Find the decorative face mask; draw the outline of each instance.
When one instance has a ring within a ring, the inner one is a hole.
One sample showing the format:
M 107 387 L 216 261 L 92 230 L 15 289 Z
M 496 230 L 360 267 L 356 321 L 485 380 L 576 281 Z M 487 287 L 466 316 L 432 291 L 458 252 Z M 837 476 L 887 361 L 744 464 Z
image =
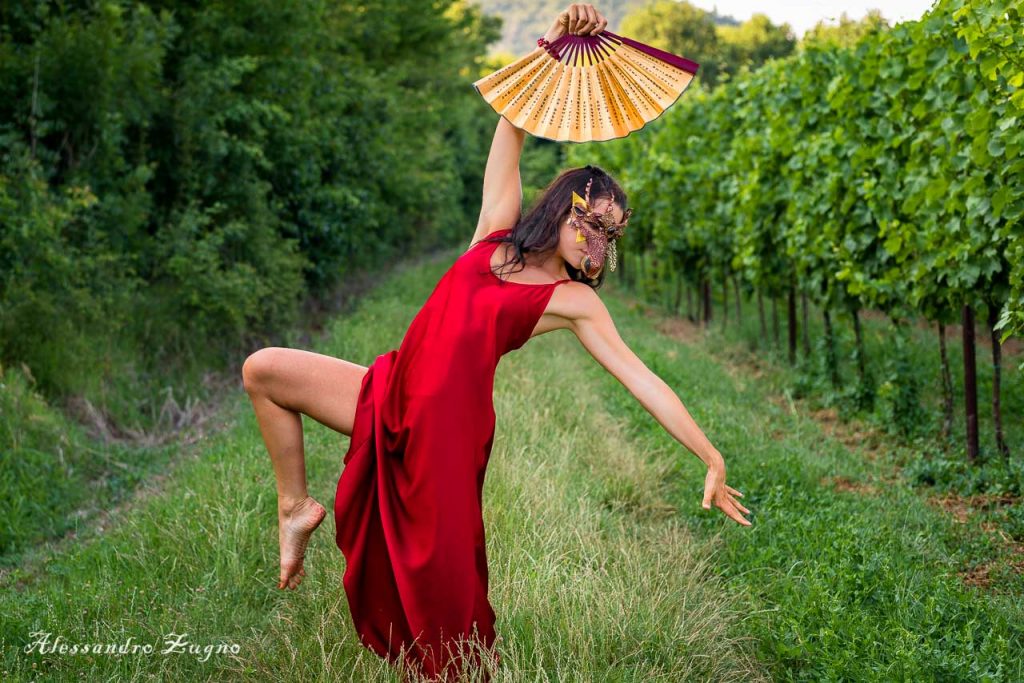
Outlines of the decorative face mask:
M 586 241 L 587 245 L 587 253 L 582 259 L 581 270 L 591 279 L 597 276 L 603 267 L 607 255 L 611 271 L 615 270 L 617 266 L 616 240 L 621 237 L 633 212 L 632 208 L 626 209 L 621 223 L 615 223 L 611 208 L 602 213 L 592 211 L 590 203 L 590 191 L 593 177 L 587 183 L 584 199 L 573 191 L 569 222 L 577 231 L 576 243 Z M 612 203 L 616 199 L 612 193 Z

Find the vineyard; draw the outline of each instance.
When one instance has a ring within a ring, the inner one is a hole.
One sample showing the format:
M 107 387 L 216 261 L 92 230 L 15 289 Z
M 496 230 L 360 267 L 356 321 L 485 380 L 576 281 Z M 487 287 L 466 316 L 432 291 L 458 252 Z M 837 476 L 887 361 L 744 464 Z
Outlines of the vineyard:
M 919 315 L 935 326 L 943 378 L 952 373 L 944 341 L 946 324 L 963 324 L 963 376 L 967 458 L 978 455 L 975 318 L 990 332 L 994 373 L 992 406 L 998 451 L 1008 457 L 1001 410 L 1001 343 L 1024 332 L 1024 37 L 1019 0 L 940 0 L 921 20 L 870 33 L 852 47 L 814 46 L 745 74 L 712 90 L 689 92 L 649 130 L 594 149 L 574 150 L 576 160 L 595 159 L 619 172 L 643 214 L 627 241 L 654 259 L 668 276 L 655 279 L 655 286 L 696 288 L 705 321 L 711 317 L 711 290 L 786 299 L 790 360 L 797 349 L 797 297 L 822 309 L 826 352 L 834 381 L 838 383 L 833 335 L 834 316 L 840 312 L 853 318 L 861 402 L 871 402 L 858 312 L 869 309 L 883 311 L 897 328 Z M 953 406 L 951 381 L 943 382 L 948 423 Z
M 920 20 L 889 26 L 879 16 L 796 38 L 761 14 L 743 22 L 675 0 L 594 4 L 645 40 L 676 36 L 706 69 L 669 111 L 623 139 L 577 146 L 526 136 L 520 167 L 526 205 L 565 168 L 597 164 L 619 181 L 635 211 L 600 296 L 624 342 L 680 399 L 723 456 L 752 524 L 744 528 L 699 505 L 706 469 L 567 329 L 542 336 L 501 362 L 494 386 L 498 425 L 483 500 L 491 583 L 504 662 L 499 680 L 878 680 L 1021 681 L 1024 667 L 1024 0 L 938 0 Z M 0 680 L 239 679 L 396 680 L 395 671 L 360 644 L 343 588 L 344 563 L 328 522 L 310 539 L 302 588 L 277 592 L 280 539 L 275 469 L 240 371 L 247 354 L 267 345 L 303 349 L 365 365 L 394 347 L 472 237 L 496 115 L 471 85 L 515 55 L 487 51 L 502 38 L 534 44 L 534 27 L 550 22 L 551 0 L 261 0 L 194 3 L 108 1 L 0 3 L 0 521 Z M 294 410 L 311 496 L 331 501 L 352 439 Z M 234 648 L 209 657 L 36 650 L 41 636 L 67 645 L 150 644 L 187 631 L 193 643 Z

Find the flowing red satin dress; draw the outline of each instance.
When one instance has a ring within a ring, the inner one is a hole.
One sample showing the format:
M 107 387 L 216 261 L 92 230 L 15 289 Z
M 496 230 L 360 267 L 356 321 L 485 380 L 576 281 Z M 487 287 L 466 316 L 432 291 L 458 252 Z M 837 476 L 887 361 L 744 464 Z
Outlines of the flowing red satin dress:
M 452 674 L 459 665 L 455 640 L 469 637 L 489 648 L 495 664 L 500 659 L 495 648 L 495 613 L 488 600 L 488 572 L 482 511 L 482 488 L 494 437 L 493 382 L 499 358 L 527 342 L 557 285 L 570 280 L 533 284 L 506 281 L 490 270 L 490 259 L 500 243 L 478 241 L 459 257 L 441 279 L 411 323 L 398 349 L 377 356 L 362 380 L 351 439 L 337 487 L 334 507 L 337 543 L 347 562 L 343 580 L 354 625 L 363 645 L 395 664 L 406 647 L 406 660 L 414 670 L 429 677 Z M 503 229 L 489 236 L 506 235 L 512 230 Z

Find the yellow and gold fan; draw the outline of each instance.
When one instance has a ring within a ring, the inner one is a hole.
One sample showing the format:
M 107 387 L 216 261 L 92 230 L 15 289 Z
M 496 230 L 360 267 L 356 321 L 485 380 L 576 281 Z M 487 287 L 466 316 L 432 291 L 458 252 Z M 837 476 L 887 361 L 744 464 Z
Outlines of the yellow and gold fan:
M 497 112 L 513 124 L 535 136 L 558 141 L 581 142 L 609 140 L 626 136 L 659 116 L 681 96 L 696 74 L 698 63 L 606 30 L 596 35 L 564 35 L 550 43 L 543 38 L 539 39 L 537 49 L 473 83 L 474 88 Z

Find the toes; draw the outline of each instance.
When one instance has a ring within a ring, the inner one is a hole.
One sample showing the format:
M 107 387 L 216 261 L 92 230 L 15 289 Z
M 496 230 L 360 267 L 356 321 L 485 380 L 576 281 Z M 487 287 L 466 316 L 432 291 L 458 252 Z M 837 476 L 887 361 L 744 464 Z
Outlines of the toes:
M 288 587 L 297 575 L 293 569 L 289 568 L 282 568 L 279 582 L 281 585 L 281 587 Z
M 287 572 L 282 572 L 281 577 L 278 582 L 277 588 L 282 590 L 287 589 L 295 590 L 302 582 L 306 574 L 304 568 L 300 568 L 297 573 L 288 574 Z

